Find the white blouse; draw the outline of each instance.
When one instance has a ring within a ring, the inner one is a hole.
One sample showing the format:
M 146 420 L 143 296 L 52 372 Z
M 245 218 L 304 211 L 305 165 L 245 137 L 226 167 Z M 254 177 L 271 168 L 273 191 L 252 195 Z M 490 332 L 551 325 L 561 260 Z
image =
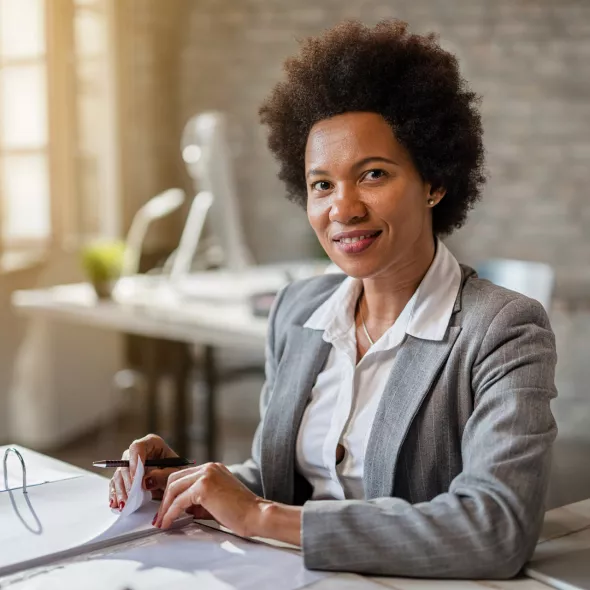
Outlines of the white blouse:
M 356 304 L 362 288 L 361 279 L 346 278 L 332 296 L 314 312 L 305 324 L 305 328 L 324 331 L 323 339 L 333 345 L 325 366 L 318 376 L 302 419 L 296 446 L 296 463 L 298 470 L 313 487 L 312 499 L 364 499 L 363 479 L 364 457 L 368 440 L 379 402 L 398 350 L 407 334 L 423 339 L 442 341 L 446 332 L 461 282 L 461 271 L 458 262 L 442 242 L 438 241 L 436 255 L 427 273 L 416 291 L 396 321 L 367 352 L 357 365 L 356 337 L 354 316 Z M 343 445 L 345 452 L 343 460 L 336 465 L 337 444 Z

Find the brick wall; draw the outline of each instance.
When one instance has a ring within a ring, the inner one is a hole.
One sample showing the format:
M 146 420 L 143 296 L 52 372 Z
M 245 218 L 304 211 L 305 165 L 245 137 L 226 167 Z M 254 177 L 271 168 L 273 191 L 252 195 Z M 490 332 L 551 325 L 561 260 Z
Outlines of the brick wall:
M 438 31 L 446 48 L 458 54 L 465 76 L 482 96 L 490 179 L 484 199 L 473 213 L 467 226 L 448 242 L 459 257 L 470 264 L 492 256 L 548 261 L 556 266 L 562 290 L 590 285 L 590 210 L 587 193 L 590 177 L 590 4 L 585 0 L 446 0 L 389 1 L 367 0 L 181 0 L 183 13 L 180 37 L 180 79 L 178 115 L 182 122 L 199 109 L 217 108 L 228 112 L 235 129 L 233 142 L 244 220 L 253 250 L 260 261 L 296 257 L 308 252 L 312 242 L 303 214 L 282 198 L 283 188 L 275 176 L 276 168 L 267 150 L 256 112 L 261 101 L 281 75 L 282 60 L 296 49 L 296 38 L 315 33 L 347 17 L 360 18 L 369 24 L 388 17 L 405 18 L 416 32 Z

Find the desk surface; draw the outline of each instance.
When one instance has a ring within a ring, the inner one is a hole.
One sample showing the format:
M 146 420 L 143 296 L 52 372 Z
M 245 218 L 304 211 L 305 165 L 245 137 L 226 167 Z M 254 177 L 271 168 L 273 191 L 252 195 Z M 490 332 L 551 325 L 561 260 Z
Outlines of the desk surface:
M 18 291 L 14 293 L 12 303 L 21 315 L 68 322 L 86 326 L 189 343 L 219 346 L 254 347 L 263 350 L 267 327 L 267 319 L 254 317 L 246 303 L 214 303 L 210 301 L 184 300 L 170 288 L 163 285 L 146 291 L 137 297 L 119 302 L 112 300 L 98 300 L 90 284 L 71 284 L 36 290 Z
M 377 590 L 385 588 L 400 590 L 547 590 L 549 587 L 542 583 L 526 577 L 505 581 L 466 581 L 365 577 L 353 574 L 337 574 L 306 587 L 312 590 Z M 575 533 L 590 527 L 590 499 L 582 502 L 553 510 L 547 513 L 543 530 L 534 559 L 546 558 L 552 555 L 577 550 Z M 40 569 L 40 571 L 30 570 L 24 579 L 31 577 L 35 580 L 35 588 L 42 587 L 43 576 L 50 571 L 81 558 L 74 558 Z M 24 587 L 17 583 L 23 579 L 24 574 L 0 580 L 0 587 L 9 587 L 14 583 L 19 590 Z M 136 540 L 116 546 L 115 553 L 142 545 L 142 540 Z M 105 551 L 89 554 L 100 557 Z M 114 556 L 113 548 L 109 548 L 109 552 Z M 571 539 L 568 545 L 567 538 Z

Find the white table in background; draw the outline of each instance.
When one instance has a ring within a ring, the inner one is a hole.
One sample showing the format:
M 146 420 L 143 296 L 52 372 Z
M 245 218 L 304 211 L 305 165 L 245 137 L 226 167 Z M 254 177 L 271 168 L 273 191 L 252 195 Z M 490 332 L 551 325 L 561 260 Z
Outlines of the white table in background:
M 207 455 L 209 459 L 216 459 L 216 390 L 219 377 L 216 367 L 216 347 L 240 348 L 263 358 L 267 326 L 267 319 L 254 317 L 246 302 L 218 302 L 182 298 L 164 284 L 144 291 L 121 301 L 99 300 L 90 284 L 70 284 L 44 289 L 15 292 L 12 303 L 18 313 L 24 317 L 44 319 L 146 337 L 144 345 L 145 365 L 148 371 L 148 389 L 147 395 L 148 431 L 157 431 L 157 388 L 154 374 L 149 375 L 149 371 L 154 371 L 157 364 L 156 342 L 158 338 L 189 345 L 184 354 L 186 362 L 179 361 L 179 374 L 176 379 L 174 431 L 176 449 L 182 455 L 186 454 L 189 444 L 189 396 L 187 378 L 193 346 L 203 347 L 202 365 L 206 397 L 206 407 L 203 417 L 205 424 Z M 261 373 L 261 363 L 254 367 L 245 367 L 249 371 L 256 370 Z
M 266 319 L 253 317 L 247 303 L 214 303 L 210 301 L 184 300 L 174 294 L 173 290 L 164 288 L 146 292 L 143 297 L 122 302 L 98 299 L 90 284 L 79 284 L 61 285 L 44 289 L 18 291 L 14 293 L 12 301 L 14 307 L 22 316 L 37 317 L 142 336 L 165 339 L 188 343 L 214 346 L 251 347 L 264 348 L 267 323 Z

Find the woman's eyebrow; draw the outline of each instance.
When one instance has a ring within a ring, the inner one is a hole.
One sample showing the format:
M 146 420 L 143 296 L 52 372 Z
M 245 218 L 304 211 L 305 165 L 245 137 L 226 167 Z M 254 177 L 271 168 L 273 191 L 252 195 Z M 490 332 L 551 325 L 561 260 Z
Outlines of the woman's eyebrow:
M 370 156 L 363 159 L 353 164 L 352 168 L 357 169 L 362 167 L 371 162 L 382 162 L 391 164 L 396 165 L 400 165 L 393 160 L 384 157 L 378 156 Z M 329 174 L 327 170 L 315 168 L 311 168 L 306 174 L 306 178 L 313 176 L 323 175 L 325 176 Z
M 326 170 L 320 169 L 311 169 L 307 172 L 306 177 L 307 178 L 311 177 L 309 176 L 318 175 L 328 175 L 328 173 Z
M 395 165 L 399 165 L 398 163 L 390 159 L 384 157 L 378 156 L 371 156 L 362 159 L 354 164 L 353 168 L 357 169 L 362 167 L 371 162 L 382 162 L 391 164 Z

